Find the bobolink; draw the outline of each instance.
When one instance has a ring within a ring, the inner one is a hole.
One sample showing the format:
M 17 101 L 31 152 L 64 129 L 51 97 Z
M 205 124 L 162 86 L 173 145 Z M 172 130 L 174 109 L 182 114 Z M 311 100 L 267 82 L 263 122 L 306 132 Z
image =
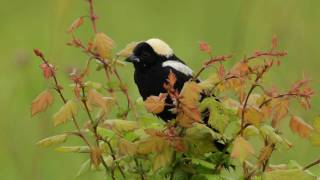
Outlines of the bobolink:
M 135 82 L 138 87 L 140 94 L 145 101 L 151 95 L 157 96 L 161 93 L 165 93 L 168 91 L 162 86 L 167 80 L 169 73 L 171 72 L 175 74 L 177 80 L 174 88 L 179 92 L 180 92 L 183 87 L 184 83 L 192 78 L 193 71 L 180 59 L 176 56 L 171 48 L 163 41 L 159 39 L 151 39 L 140 43 L 135 47 L 131 56 L 125 60 L 133 63 L 135 70 L 134 74 L 134 78 Z M 173 106 L 165 106 L 165 110 L 156 115 L 165 121 L 168 121 L 175 118 L 177 116 L 169 109 Z M 172 101 L 168 95 L 166 100 L 166 104 L 172 104 Z

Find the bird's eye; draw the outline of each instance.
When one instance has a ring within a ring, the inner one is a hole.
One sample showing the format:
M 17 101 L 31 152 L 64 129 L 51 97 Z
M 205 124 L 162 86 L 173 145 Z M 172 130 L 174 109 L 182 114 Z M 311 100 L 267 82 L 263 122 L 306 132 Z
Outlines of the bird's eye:
M 142 52 L 141 55 L 142 58 L 147 58 L 151 55 L 147 52 Z

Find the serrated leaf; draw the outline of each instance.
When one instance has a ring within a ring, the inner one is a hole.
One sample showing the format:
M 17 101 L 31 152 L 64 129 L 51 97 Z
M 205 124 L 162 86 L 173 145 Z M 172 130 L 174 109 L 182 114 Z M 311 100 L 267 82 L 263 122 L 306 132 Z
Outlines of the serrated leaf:
M 83 23 L 84 21 L 84 17 L 82 17 L 84 16 L 80 17 L 75 20 L 74 21 L 70 26 L 67 31 L 69 33 L 73 32 L 75 30 L 80 27 Z
M 125 48 L 121 50 L 117 53 L 116 54 L 116 55 L 121 57 L 125 57 L 125 58 L 130 56 L 133 52 L 133 50 L 139 42 L 132 42 L 128 44 L 127 44 Z
M 114 104 L 114 99 L 110 97 L 105 97 L 103 96 L 98 92 L 94 89 L 90 89 L 87 94 L 87 103 L 91 108 L 91 106 L 100 107 L 102 110 L 104 115 L 106 115 L 110 112 L 111 108 Z
M 216 101 L 214 97 L 209 97 L 211 98 L 207 98 L 202 101 L 199 107 L 199 110 L 202 112 L 206 111 L 208 109 L 210 113 L 208 123 L 209 125 L 217 130 L 221 133 L 223 133 L 225 129 L 231 120 L 232 120 L 237 117 L 236 116 L 235 113 L 231 110 L 224 107 L 222 103 Z
M 167 94 L 160 93 L 160 95 L 158 96 L 150 96 L 144 101 L 144 105 L 148 112 L 156 114 L 160 113 L 164 110 L 165 106 L 165 102 L 167 95 Z
M 263 121 L 264 117 L 264 115 L 262 111 L 258 108 L 253 106 L 248 106 L 245 110 L 244 117 L 245 121 L 249 124 L 256 125 L 254 126 L 259 127 L 261 122 Z M 242 114 L 242 110 L 240 110 L 239 113 L 240 117 Z
M 312 133 L 310 137 L 310 140 L 313 145 L 320 146 L 320 133 Z
M 122 138 L 123 139 L 120 139 L 118 143 L 119 153 L 121 155 L 132 155 L 136 154 L 137 150 L 137 144 L 134 143 Z
M 193 164 L 200 165 L 206 168 L 214 170 L 216 165 L 213 164 L 207 161 L 200 159 L 196 158 L 192 158 L 191 160 Z
M 165 139 L 158 137 L 150 137 L 145 139 L 144 139 L 137 142 L 137 152 L 140 154 L 144 154 L 157 153 L 163 151 L 164 147 L 165 147 L 166 143 Z
M 255 127 L 256 126 L 250 125 L 244 129 L 243 134 L 244 137 L 247 138 L 254 136 L 259 135 L 259 130 Z
M 251 154 L 252 156 L 255 152 L 251 144 L 242 137 L 240 136 L 239 136 L 234 140 L 233 147 L 231 154 L 231 157 L 234 158 L 238 159 L 242 162 L 247 159 Z
M 199 104 L 200 95 L 201 89 L 199 85 L 197 83 L 193 82 L 186 82 L 183 87 L 180 94 L 180 104 L 177 117 L 176 119 L 179 124 L 183 127 L 190 128 L 194 122 L 202 122 L 200 112 L 198 108 Z
M 44 91 L 38 95 L 36 99 L 32 102 L 31 109 L 31 115 L 33 116 L 38 113 L 45 110 L 52 104 L 54 99 L 50 91 L 48 90 L 46 90 Z
M 90 148 L 87 146 L 63 146 L 56 148 L 55 151 L 66 153 L 88 153 L 90 152 Z
M 290 169 L 288 170 L 276 170 L 268 172 L 265 172 L 263 175 L 263 179 L 266 180 L 289 180 L 287 179 L 294 180 L 316 180 L 317 178 L 300 169 Z
M 315 130 L 319 133 L 320 133 L 320 116 L 319 116 L 315 118 L 313 122 L 313 126 Z
M 57 135 L 46 138 L 41 140 L 37 142 L 37 145 L 41 147 L 50 147 L 48 146 L 64 143 L 67 139 L 67 135 L 65 134 L 60 134 L 62 135 Z
M 157 154 L 156 155 L 153 160 L 153 171 L 155 171 L 163 167 L 165 167 L 169 165 L 171 163 L 173 154 L 174 153 L 173 149 L 169 146 L 167 146 L 169 145 L 165 146 L 162 152 Z
M 77 177 L 81 176 L 82 175 L 86 172 L 90 170 L 90 164 L 91 166 L 90 159 L 89 159 L 87 160 L 83 163 L 81 164 L 80 168 L 77 173 Z
M 213 88 L 216 83 L 219 82 L 219 78 L 218 78 L 217 74 L 212 74 L 214 75 L 211 75 L 206 79 L 202 81 L 199 84 L 198 82 L 199 87 L 202 87 L 200 88 L 204 90 L 208 90 L 212 88 Z
M 196 123 L 193 127 L 189 128 L 186 130 L 186 134 L 184 139 L 186 142 L 185 144 L 189 145 L 188 151 L 197 156 L 202 155 L 209 152 L 212 152 L 217 149 L 214 146 L 214 140 L 221 139 L 222 136 L 203 124 Z
M 90 154 L 91 164 L 92 164 L 97 167 L 100 165 L 102 158 L 101 160 L 102 156 L 101 156 L 102 154 L 101 149 L 98 147 L 92 147 L 91 150 Z
M 66 104 L 64 104 L 56 114 L 54 114 L 53 118 L 54 126 L 56 126 L 66 122 L 70 119 L 77 114 L 77 108 L 78 110 L 77 104 L 72 100 L 68 100 Z
M 102 126 L 114 130 L 112 131 L 121 132 L 126 132 L 133 131 L 139 128 L 139 126 L 137 122 L 135 121 L 122 120 L 118 119 L 115 119 L 111 120 L 105 120 Z
M 93 41 L 93 48 L 97 54 L 101 57 L 105 59 L 110 59 L 111 57 L 111 52 L 113 48 L 113 40 L 105 34 L 103 33 L 96 33 L 96 34 Z
M 116 134 L 112 131 L 108 129 L 100 127 L 97 127 L 97 131 L 98 135 L 99 135 L 104 139 L 108 140 L 112 139 L 115 135 Z
M 312 130 L 313 130 L 312 126 L 311 126 L 305 122 L 299 117 L 295 116 L 292 116 L 290 123 L 290 127 L 292 131 L 300 135 L 301 137 L 306 138 L 310 136 Z
M 293 145 L 290 142 L 276 133 L 275 129 L 268 125 L 264 125 L 259 128 L 260 132 L 260 134 L 264 139 L 268 139 L 270 142 L 274 143 L 278 143 L 284 145 L 288 148 L 289 148 Z
M 287 99 L 283 99 L 285 100 L 281 100 L 276 103 L 275 102 L 274 109 L 274 113 L 272 121 L 272 126 L 274 127 L 278 126 L 277 125 L 280 121 L 281 120 L 288 114 L 289 102 L 289 100 Z

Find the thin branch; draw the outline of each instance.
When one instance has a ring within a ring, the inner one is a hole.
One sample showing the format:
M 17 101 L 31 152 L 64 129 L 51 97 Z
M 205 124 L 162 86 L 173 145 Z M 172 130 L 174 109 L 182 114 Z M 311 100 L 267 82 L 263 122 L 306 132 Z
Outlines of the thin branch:
M 303 166 L 303 170 L 306 170 L 316 165 L 320 164 L 320 159 L 317 160 L 309 164 L 304 167 Z
M 94 33 L 97 33 L 97 29 L 96 24 L 97 17 L 94 12 L 93 0 L 88 0 L 90 8 L 90 19 L 92 23 L 92 26 Z

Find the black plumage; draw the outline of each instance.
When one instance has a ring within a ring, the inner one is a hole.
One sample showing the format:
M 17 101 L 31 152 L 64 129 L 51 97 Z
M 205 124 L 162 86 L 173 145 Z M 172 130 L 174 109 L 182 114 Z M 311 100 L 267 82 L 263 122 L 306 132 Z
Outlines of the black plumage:
M 176 56 L 168 45 L 162 41 L 158 39 L 151 39 L 144 42 L 139 43 L 134 49 L 132 55 L 126 59 L 128 62 L 132 62 L 135 68 L 134 77 L 135 82 L 144 101 L 151 95 L 157 96 L 161 93 L 167 93 L 167 91 L 164 87 L 163 84 L 167 82 L 168 76 L 171 70 L 175 75 L 177 80 L 174 88 L 180 92 L 184 85 L 184 83 L 192 78 L 192 70 L 180 59 Z M 165 110 L 156 115 L 160 117 L 163 121 L 168 121 L 176 118 L 176 114 L 171 111 L 172 106 L 165 106 Z M 227 145 L 226 143 L 222 143 L 218 140 L 214 140 L 215 146 L 221 151 L 225 151 Z M 216 130 L 208 125 L 208 120 L 209 114 L 207 110 L 203 114 L 203 120 L 206 125 L 216 131 Z M 167 95 L 166 104 L 172 104 L 171 98 Z M 204 99 L 206 95 L 201 93 L 201 97 L 200 101 Z
M 187 67 L 183 61 L 173 54 L 159 55 L 151 46 L 151 45 L 145 42 L 141 42 L 143 43 L 138 44 L 133 51 L 133 55 L 128 58 L 127 61 L 133 62 L 135 68 L 134 79 L 136 84 L 144 101 L 148 97 L 152 95 L 158 96 L 161 93 L 167 93 L 166 89 L 164 89 L 163 85 L 167 80 L 168 76 L 171 70 L 175 74 L 177 81 L 174 88 L 180 92 L 183 87 L 184 83 L 192 78 L 192 74 L 187 74 L 178 70 L 171 66 L 164 66 L 163 62 L 164 63 L 169 61 L 178 65 L 182 66 L 183 69 Z M 163 112 L 156 115 L 165 121 L 166 121 L 176 118 L 176 114 L 172 113 L 169 109 L 173 107 L 166 106 Z M 167 105 L 172 103 L 169 95 L 166 100 Z

